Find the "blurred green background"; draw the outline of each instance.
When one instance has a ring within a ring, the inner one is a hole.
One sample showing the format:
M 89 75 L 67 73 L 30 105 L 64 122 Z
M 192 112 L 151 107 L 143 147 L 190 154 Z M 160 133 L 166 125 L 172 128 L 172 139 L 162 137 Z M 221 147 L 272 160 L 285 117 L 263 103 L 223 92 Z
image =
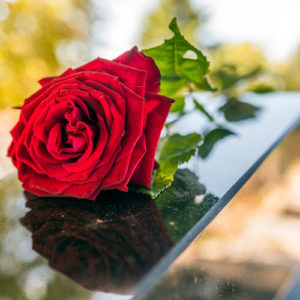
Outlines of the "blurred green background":
M 24 97 L 28 96 L 38 88 L 37 81 L 43 77 L 60 73 L 64 68 L 64 64 L 77 64 L 86 60 L 88 56 L 89 30 L 92 23 L 90 1 L 75 0 L 57 1 L 39 1 L 27 0 L 17 1 L 10 3 L 1 0 L 0 5 L 0 36 L 0 107 L 3 108 L 22 104 Z
M 93 57 L 94 36 L 101 37 L 101 31 L 106 32 L 112 21 L 106 15 L 106 3 L 85 0 L 45 1 L 22 0 L 16 1 L 0 1 L 0 109 L 22 104 L 23 100 L 38 88 L 37 82 L 40 78 L 60 73 L 67 67 L 80 65 Z M 210 17 L 203 5 L 203 9 L 191 4 L 189 0 L 161 0 L 143 19 L 144 26 L 140 26 L 135 39 L 141 48 L 147 48 L 161 43 L 164 38 L 170 36 L 168 25 L 173 16 L 177 16 L 180 27 L 185 36 L 189 41 L 198 46 L 207 54 L 211 62 L 212 77 L 216 86 L 220 88 L 220 80 L 216 74 L 227 72 L 226 76 L 243 76 L 258 68 L 262 71 L 258 76 L 254 76 L 249 81 L 247 89 L 262 91 L 271 89 L 290 90 L 299 90 L 300 62 L 300 49 L 285 61 L 273 63 L 268 60 L 260 48 L 250 43 L 234 44 L 222 44 L 218 43 L 205 47 L 205 34 L 200 31 Z M 121 1 L 114 0 L 116 8 Z M 95 55 L 101 56 L 101 51 Z M 126 26 L 119 31 L 126 30 Z M 97 27 L 93 25 L 100 23 Z

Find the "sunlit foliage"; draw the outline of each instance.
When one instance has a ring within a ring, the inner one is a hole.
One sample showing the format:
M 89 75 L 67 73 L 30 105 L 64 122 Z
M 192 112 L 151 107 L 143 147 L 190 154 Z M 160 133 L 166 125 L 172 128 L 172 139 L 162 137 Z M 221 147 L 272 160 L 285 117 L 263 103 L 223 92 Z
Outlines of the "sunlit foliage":
M 77 65 L 87 60 L 89 49 L 87 42 L 90 25 L 90 5 L 89 1 L 81 0 L 30 0 L 8 1 L 0 0 L 0 108 L 21 104 L 26 96 L 35 91 L 38 87 L 37 81 L 42 77 L 56 74 L 67 66 Z
M 282 90 L 284 87 L 283 79 L 275 72 L 273 66 L 267 59 L 259 48 L 250 43 L 242 43 L 244 44 L 222 45 L 214 49 L 210 50 L 211 62 L 211 78 L 218 89 L 224 93 L 230 93 L 230 96 L 238 96 L 245 91 L 268 92 L 276 90 Z
M 205 20 L 205 15 L 200 11 L 198 11 L 191 5 L 189 0 L 161 0 L 159 4 L 155 10 L 150 14 L 145 23 L 145 28 L 142 34 L 140 43 L 143 48 L 147 48 L 155 46 L 163 41 L 163 39 L 169 38 L 171 36 L 169 31 L 168 26 L 172 18 L 176 17 L 180 28 L 182 33 L 185 37 L 191 44 L 195 44 L 196 40 L 196 32 L 200 24 Z
M 300 45 L 296 53 L 282 66 L 281 65 L 280 71 L 279 71 L 282 76 L 283 80 L 284 78 L 285 86 L 286 90 L 296 91 L 300 91 Z

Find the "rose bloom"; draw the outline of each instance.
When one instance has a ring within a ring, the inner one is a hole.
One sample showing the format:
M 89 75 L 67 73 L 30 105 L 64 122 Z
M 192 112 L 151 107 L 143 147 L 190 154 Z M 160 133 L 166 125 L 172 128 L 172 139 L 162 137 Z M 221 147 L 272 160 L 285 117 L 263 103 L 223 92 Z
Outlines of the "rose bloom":
M 117 189 L 123 191 L 128 191 L 128 183 L 130 182 L 150 188 L 155 154 L 160 135 L 171 106 L 173 100 L 159 94 L 160 84 L 160 73 L 152 58 L 145 55 L 135 47 L 112 61 L 98 58 L 76 69 L 69 69 L 60 76 L 42 79 L 39 84 L 43 87 L 26 100 L 21 110 L 20 119 L 11 132 L 13 140 L 8 150 L 8 154 L 18 170 L 18 177 L 23 184 L 23 188 L 37 195 L 44 196 L 69 196 L 94 200 L 101 190 Z

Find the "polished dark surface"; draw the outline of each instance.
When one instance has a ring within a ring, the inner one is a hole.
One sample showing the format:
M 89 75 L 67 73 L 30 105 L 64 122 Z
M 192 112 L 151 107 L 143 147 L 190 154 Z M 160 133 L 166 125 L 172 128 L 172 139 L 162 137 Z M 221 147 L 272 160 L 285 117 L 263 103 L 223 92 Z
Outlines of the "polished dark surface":
M 271 93 L 266 95 L 246 94 L 242 100 L 253 105 L 259 107 L 259 111 L 255 118 L 248 118 L 242 121 L 233 123 L 227 123 L 227 125 L 235 134 L 219 141 L 210 154 L 206 159 L 193 158 L 186 166 L 198 177 L 200 182 L 205 186 L 208 193 L 213 193 L 218 200 L 184 237 L 159 263 L 144 279 L 140 285 L 135 299 L 143 299 L 151 289 L 149 287 L 151 282 L 155 281 L 157 283 L 163 276 L 163 272 L 187 247 L 203 230 L 233 197 L 258 167 L 266 157 L 278 144 L 300 121 L 300 93 Z M 183 119 L 183 124 L 178 123 L 176 129 L 182 133 L 186 133 L 196 128 L 203 126 L 203 120 L 198 117 L 197 113 L 188 116 L 188 121 Z M 215 101 L 207 104 L 212 106 L 212 111 L 224 103 L 224 99 L 219 98 L 219 104 Z M 220 116 L 220 122 L 225 122 L 223 116 Z
M 107 292 L 113 292 L 122 294 L 129 293 L 135 284 L 175 243 L 170 236 L 155 204 L 151 199 L 138 194 L 113 191 L 103 193 L 101 200 L 93 202 L 85 200 L 66 198 L 41 198 L 25 193 L 27 200 L 26 204 L 30 211 L 21 219 L 21 223 L 32 232 L 33 249 L 46 258 L 52 268 L 61 272 L 89 290 L 97 290 Z
M 110 295 L 102 292 L 131 295 L 135 293 L 137 299 L 145 296 L 158 282 L 171 264 L 201 232 L 249 178 L 265 157 L 299 120 L 300 114 L 300 95 L 294 92 L 263 95 L 246 94 L 244 100 L 258 107 L 256 114 L 246 119 L 227 123 L 221 113 L 219 121 L 235 133 L 217 142 L 206 158 L 194 158 L 177 173 L 173 185 L 154 201 L 144 196 L 133 193 L 109 192 L 101 194 L 96 203 L 87 200 L 39 198 L 23 193 L 19 183 L 14 176 L 0 181 L 0 298 L 23 299 L 59 299 L 62 292 L 65 299 L 109 299 Z M 196 112 L 189 115 L 177 124 L 175 129 L 181 133 L 187 133 L 206 126 L 205 119 Z M 221 97 L 216 101 L 207 102 L 209 110 L 213 111 L 225 103 Z M 115 296 L 115 299 L 126 299 L 132 296 Z M 101 292 L 95 293 L 88 290 Z

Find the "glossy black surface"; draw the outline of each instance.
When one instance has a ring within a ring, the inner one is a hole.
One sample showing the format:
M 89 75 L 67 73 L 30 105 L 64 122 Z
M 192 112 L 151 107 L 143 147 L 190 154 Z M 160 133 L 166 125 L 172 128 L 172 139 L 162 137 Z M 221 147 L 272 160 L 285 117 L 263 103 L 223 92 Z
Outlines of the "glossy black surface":
M 300 122 L 300 93 L 271 93 L 266 95 L 246 94 L 243 98 L 244 101 L 259 107 L 259 112 L 255 118 L 251 118 L 235 123 L 227 123 L 228 128 L 232 129 L 237 135 L 229 136 L 219 142 L 213 149 L 209 156 L 204 160 L 195 157 L 186 165 L 199 179 L 200 182 L 206 187 L 206 191 L 215 195 L 219 199 L 184 237 L 159 263 L 144 279 L 140 285 L 135 299 L 143 299 L 152 288 L 148 288 L 154 280 L 157 283 L 163 276 L 163 272 L 202 231 L 233 197 L 253 173 L 266 157 L 283 138 L 292 129 Z M 202 126 L 204 121 L 198 117 L 197 113 L 188 116 L 188 120 L 183 120 L 183 124 L 178 123 L 176 129 L 182 133 L 186 133 Z M 224 99 L 220 98 L 216 101 L 212 102 L 207 101 L 207 105 L 210 106 L 212 111 L 224 104 Z M 222 115 L 219 121 L 224 122 Z
M 134 193 L 124 193 L 115 191 L 103 193 L 101 200 L 95 202 L 77 199 L 37 198 L 31 194 L 25 193 L 30 211 L 21 219 L 21 223 L 32 232 L 33 249 L 46 258 L 52 268 L 61 272 L 89 290 L 97 290 L 107 292 L 112 292 L 124 294 L 130 292 L 135 283 L 175 244 L 167 230 L 154 202 L 148 198 Z
M 103 193 L 95 203 L 87 200 L 37 198 L 27 193 L 26 198 L 15 176 L 0 181 L 0 298 L 25 299 L 57 299 L 58 293 L 64 293 L 64 299 L 110 299 L 110 295 L 101 292 L 130 295 L 135 294 L 137 299 L 145 296 L 160 279 L 175 259 L 208 224 L 235 194 L 268 154 L 292 127 L 299 123 L 300 111 L 300 94 L 279 93 L 264 95 L 246 94 L 245 100 L 259 107 L 256 117 L 237 122 L 227 124 L 227 127 L 236 133 L 219 141 L 205 159 L 194 158 L 177 173 L 173 185 L 154 201 L 145 196 L 132 193 L 111 192 Z M 176 130 L 183 134 L 208 126 L 202 116 L 196 112 L 190 114 L 176 125 Z M 215 101 L 207 100 L 208 109 L 213 112 L 225 102 L 221 98 Z M 115 296 L 115 299 L 126 299 L 132 296 Z M 221 113 L 219 122 L 226 124 Z M 101 291 L 100 293 L 89 292 L 81 287 L 94 291 Z M 199 95 L 199 101 L 204 98 Z

